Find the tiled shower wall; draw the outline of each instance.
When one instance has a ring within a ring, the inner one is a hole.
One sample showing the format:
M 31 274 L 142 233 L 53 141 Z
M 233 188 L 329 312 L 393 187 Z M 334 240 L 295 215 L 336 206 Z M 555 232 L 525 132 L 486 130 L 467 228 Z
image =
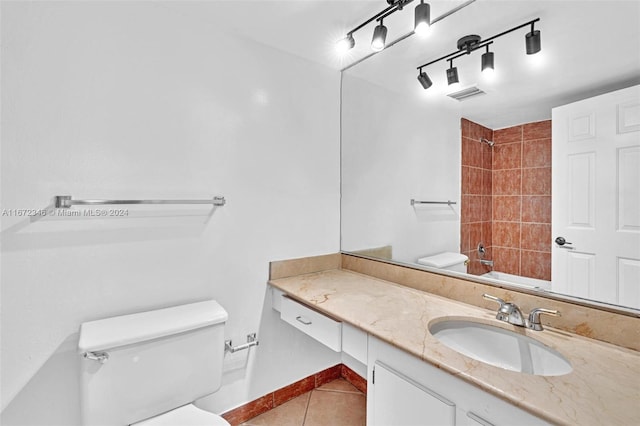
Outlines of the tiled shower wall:
M 486 258 L 494 261 L 494 270 L 528 277 L 551 280 L 551 120 L 525 124 L 493 131 L 463 118 L 462 123 L 462 186 L 461 251 L 469 256 L 471 260 L 468 271 L 473 274 L 481 274 L 490 270 L 478 262 L 477 244 L 482 241 L 487 249 Z M 479 142 L 480 136 L 496 142 L 493 148 Z
M 468 273 L 479 275 L 489 270 L 480 264 L 477 249 L 479 243 L 483 244 L 487 252 L 485 258 L 491 259 L 492 243 L 492 150 L 488 145 L 479 143 L 481 138 L 493 140 L 493 131 L 490 129 L 462 118 L 462 151 L 461 224 L 461 252 L 469 257 Z

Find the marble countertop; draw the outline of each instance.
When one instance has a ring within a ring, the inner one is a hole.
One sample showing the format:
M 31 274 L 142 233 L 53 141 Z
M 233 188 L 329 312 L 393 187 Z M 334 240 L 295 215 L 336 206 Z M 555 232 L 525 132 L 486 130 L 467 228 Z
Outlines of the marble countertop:
M 292 297 L 342 321 L 352 324 L 368 333 L 436 366 L 552 423 L 572 425 L 640 425 L 640 352 L 631 350 L 550 328 L 540 332 L 496 321 L 494 312 L 347 270 L 337 269 L 273 280 L 269 283 Z M 467 357 L 442 344 L 429 331 L 429 325 L 433 320 L 452 319 L 462 317 L 508 329 L 533 338 L 560 352 L 572 364 L 573 372 L 560 376 L 538 376 L 505 370 Z

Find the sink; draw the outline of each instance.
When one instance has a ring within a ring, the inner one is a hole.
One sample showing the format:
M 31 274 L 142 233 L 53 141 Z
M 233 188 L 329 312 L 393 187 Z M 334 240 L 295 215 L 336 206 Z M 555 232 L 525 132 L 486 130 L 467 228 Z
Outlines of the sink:
M 508 370 L 543 376 L 558 376 L 566 374 L 572 371 L 571 364 L 557 351 L 532 338 L 499 327 L 467 320 L 444 320 L 431 323 L 429 330 L 441 343 L 458 352 L 479 361 Z

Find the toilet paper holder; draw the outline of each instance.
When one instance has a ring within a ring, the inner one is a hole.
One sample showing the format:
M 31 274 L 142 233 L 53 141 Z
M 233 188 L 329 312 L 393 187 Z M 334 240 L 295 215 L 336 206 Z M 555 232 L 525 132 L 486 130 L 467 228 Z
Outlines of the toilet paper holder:
M 225 352 L 235 353 L 235 352 L 243 350 L 248 349 L 259 344 L 256 333 L 252 333 L 247 335 L 247 343 L 242 344 L 234 347 L 232 344 L 232 340 L 225 340 Z

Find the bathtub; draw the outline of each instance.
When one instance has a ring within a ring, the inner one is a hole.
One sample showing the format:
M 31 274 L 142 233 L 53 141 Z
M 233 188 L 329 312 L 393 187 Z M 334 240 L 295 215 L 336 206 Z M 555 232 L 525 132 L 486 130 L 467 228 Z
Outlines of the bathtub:
M 550 291 L 551 289 L 551 281 L 519 276 L 505 273 L 497 271 L 492 271 L 482 275 L 482 277 L 488 278 L 505 282 L 518 286 L 533 289 L 540 289 Z

